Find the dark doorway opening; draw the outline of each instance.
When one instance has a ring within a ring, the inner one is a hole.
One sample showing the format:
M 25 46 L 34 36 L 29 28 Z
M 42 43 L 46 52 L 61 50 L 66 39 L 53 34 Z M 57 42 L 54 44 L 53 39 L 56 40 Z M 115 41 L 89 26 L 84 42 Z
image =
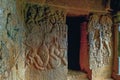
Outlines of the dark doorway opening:
M 81 32 L 80 28 L 80 24 L 85 21 L 85 17 L 84 16 L 80 16 L 78 17 L 67 17 L 66 19 L 66 23 L 68 26 L 68 69 L 75 70 L 80 70 L 80 30 Z

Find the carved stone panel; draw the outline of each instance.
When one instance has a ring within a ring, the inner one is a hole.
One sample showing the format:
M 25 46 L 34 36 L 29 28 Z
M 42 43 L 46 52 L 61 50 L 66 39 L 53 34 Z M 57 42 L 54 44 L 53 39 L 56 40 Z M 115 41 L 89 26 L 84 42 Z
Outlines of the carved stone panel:
M 90 17 L 89 26 L 88 24 L 89 36 L 89 43 L 90 49 L 89 47 L 90 61 L 90 68 L 93 69 L 102 67 L 107 64 L 108 64 L 110 60 L 108 59 L 111 57 L 112 53 L 112 40 L 111 42 L 112 38 L 112 28 L 111 30 L 112 25 L 112 21 L 109 16 L 103 15 L 105 16 L 101 16 L 101 17 L 97 15 L 93 15 Z
M 89 53 L 90 59 L 89 61 L 90 65 L 90 69 L 92 69 L 92 79 L 95 80 L 102 80 L 107 79 L 111 77 L 111 73 L 112 61 L 112 55 L 113 57 L 112 51 L 113 47 L 112 49 L 112 21 L 110 17 L 106 15 L 99 16 L 97 15 L 92 15 L 91 17 L 90 15 L 90 20 L 88 25 L 89 39 Z
M 26 66 L 27 66 L 33 69 L 41 71 L 56 70 L 54 69 L 63 68 L 63 70 L 66 65 L 67 67 L 67 55 L 66 57 L 67 51 L 67 27 L 65 23 L 65 12 L 63 10 L 59 10 L 48 6 L 43 6 L 32 4 L 26 4 L 25 11 L 25 39 L 24 44 L 26 47 L 25 56 L 26 54 Z M 61 73 L 65 74 L 66 72 L 65 70 Z M 44 72 L 47 74 L 48 74 L 48 72 Z M 58 73 L 59 75 L 59 70 Z M 51 80 L 53 79 L 48 79 Z M 51 74 L 53 74 L 52 72 Z

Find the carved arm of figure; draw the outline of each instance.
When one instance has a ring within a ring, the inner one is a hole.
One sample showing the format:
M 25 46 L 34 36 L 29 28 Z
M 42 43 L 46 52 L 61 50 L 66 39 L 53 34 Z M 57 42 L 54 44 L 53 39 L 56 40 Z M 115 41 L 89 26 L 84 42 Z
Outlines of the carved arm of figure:
M 55 54 L 54 52 L 55 52 L 56 47 L 52 46 L 51 45 L 50 56 L 56 60 L 58 60 L 58 58 Z
M 45 43 L 43 41 L 42 47 L 41 45 L 38 49 L 37 55 L 39 55 L 39 56 L 43 62 L 43 66 L 46 67 L 47 67 L 47 66 L 49 62 L 50 57 L 49 50 Z
M 111 56 L 111 51 L 109 43 L 106 39 L 105 42 L 106 45 L 108 50 L 109 56 Z
M 34 49 L 29 49 L 28 53 L 27 54 L 27 62 L 28 60 L 27 64 L 30 65 L 32 65 L 36 67 L 37 69 L 44 70 L 43 66 L 42 68 L 43 63 L 39 56 L 37 55 L 36 54 L 36 50 L 35 49 L 33 50 Z
M 37 49 L 32 47 L 28 44 L 25 43 L 25 44 L 28 49 L 28 51 L 27 49 L 25 53 L 26 55 L 26 64 L 31 66 L 31 65 L 37 68 L 37 69 L 44 70 L 43 63 L 43 62 L 39 56 L 37 54 Z
M 58 58 L 57 54 L 59 54 L 58 50 L 56 55 L 55 53 L 56 49 L 56 47 L 54 46 L 55 45 L 51 46 L 50 54 L 50 58 L 54 58 L 52 59 L 56 60 L 57 64 L 56 68 L 57 67 L 61 64 L 61 62 L 59 58 Z M 52 64 L 51 66 L 53 67 Z
M 38 54 L 37 55 L 38 49 L 37 48 L 33 50 L 35 51 L 31 54 L 33 54 L 34 62 L 35 60 L 35 64 L 40 70 L 42 68 L 44 64 L 42 60 Z
M 103 42 L 102 44 L 103 40 L 102 29 L 100 27 L 100 33 L 99 31 L 100 37 L 100 50 L 104 49 L 103 48 Z
M 64 65 L 67 65 L 67 61 L 65 57 L 65 49 L 61 49 L 60 52 L 61 53 L 57 56 L 60 58 Z
M 112 53 L 111 52 L 111 48 L 110 50 L 111 44 L 110 43 L 111 39 L 111 35 L 112 35 L 110 30 L 112 29 L 107 30 L 106 28 L 105 39 L 105 44 L 106 44 L 109 55 L 110 57 Z M 106 27 L 107 29 L 107 26 Z M 109 27 L 110 27 L 110 26 L 109 25 Z
M 110 54 L 108 54 L 110 57 L 111 53 L 110 44 L 109 44 L 111 36 L 112 35 L 111 32 L 112 21 L 110 17 L 108 16 L 102 16 L 101 20 L 100 21 L 100 22 L 103 27 L 103 36 L 104 34 L 103 38 L 105 43 L 107 47 L 108 53 Z
M 91 31 L 89 34 L 89 39 L 90 47 L 94 49 L 96 48 L 95 43 L 96 43 L 96 39 L 94 39 L 95 33 L 94 35 L 95 31 Z
M 35 17 L 35 21 L 37 25 L 41 24 L 39 22 L 44 18 L 45 18 L 43 15 L 43 9 L 44 8 L 40 7 L 39 6 L 37 16 Z

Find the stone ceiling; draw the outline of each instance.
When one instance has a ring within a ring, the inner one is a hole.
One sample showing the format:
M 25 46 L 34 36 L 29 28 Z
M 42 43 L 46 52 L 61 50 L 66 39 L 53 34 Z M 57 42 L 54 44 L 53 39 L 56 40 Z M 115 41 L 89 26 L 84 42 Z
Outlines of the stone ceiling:
M 69 15 L 76 15 L 87 14 L 91 12 L 98 12 L 102 13 L 100 12 L 104 13 L 105 12 L 106 14 L 106 9 L 102 4 L 102 0 L 27 0 L 25 1 L 39 4 L 46 4 L 58 7 L 65 8 L 68 12 Z

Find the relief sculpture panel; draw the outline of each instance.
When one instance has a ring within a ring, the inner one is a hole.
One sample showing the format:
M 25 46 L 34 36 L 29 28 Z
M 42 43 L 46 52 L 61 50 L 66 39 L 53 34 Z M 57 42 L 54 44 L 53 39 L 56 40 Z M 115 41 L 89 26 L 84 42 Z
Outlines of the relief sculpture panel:
M 105 65 L 110 63 L 110 60 L 109 60 L 112 55 L 112 21 L 110 17 L 106 15 L 99 16 L 97 15 L 92 15 L 91 17 L 90 15 L 90 20 L 88 25 L 89 39 L 89 45 L 90 49 L 89 47 L 90 61 L 90 68 L 93 69 L 100 68 L 104 66 Z
M 93 80 L 99 80 L 110 79 L 112 72 L 111 74 L 112 60 L 113 53 L 112 40 L 112 23 L 113 25 L 111 17 L 108 15 L 100 15 L 94 14 L 90 16 L 90 19 L 88 25 L 89 46 L 89 60 L 90 68 L 92 71 L 92 76 L 91 76 Z
M 26 4 L 25 11 L 25 37 L 24 44 L 26 47 L 25 56 L 26 54 L 26 65 L 30 67 L 34 68 L 38 70 L 47 70 L 54 69 L 61 66 L 67 66 L 67 56 L 66 58 L 67 50 L 67 27 L 65 23 L 65 12 L 62 10 L 53 9 L 52 7 L 46 6 L 42 6 L 34 4 Z

